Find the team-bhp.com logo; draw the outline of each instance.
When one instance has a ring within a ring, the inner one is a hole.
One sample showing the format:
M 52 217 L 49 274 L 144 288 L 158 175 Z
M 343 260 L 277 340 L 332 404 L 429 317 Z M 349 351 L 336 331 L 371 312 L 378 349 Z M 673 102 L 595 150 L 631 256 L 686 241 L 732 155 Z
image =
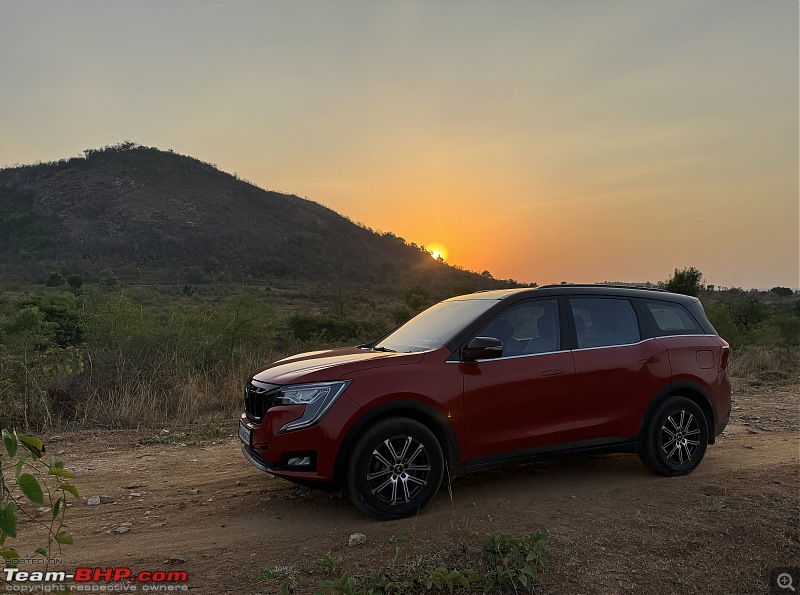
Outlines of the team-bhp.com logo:
M 184 571 L 144 571 L 134 572 L 130 567 L 77 567 L 73 573 L 62 571 L 28 571 L 17 568 L 5 568 L 3 572 L 6 583 L 6 591 L 49 591 L 48 587 L 75 581 L 70 587 L 76 591 L 90 591 L 94 592 L 113 591 L 137 591 L 166 592 L 187 591 L 188 572 Z

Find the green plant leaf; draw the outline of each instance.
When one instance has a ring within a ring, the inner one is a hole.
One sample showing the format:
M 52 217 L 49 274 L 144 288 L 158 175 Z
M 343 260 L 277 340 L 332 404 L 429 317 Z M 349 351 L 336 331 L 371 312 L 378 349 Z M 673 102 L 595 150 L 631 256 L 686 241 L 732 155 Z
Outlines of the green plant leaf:
M 64 462 L 63 458 L 57 457 L 52 457 L 50 465 L 51 469 L 54 468 L 64 469 Z
M 50 476 L 51 475 L 71 479 L 75 479 L 76 475 L 69 471 L 62 468 L 55 467 L 51 467 L 48 472 Z
M 70 484 L 66 483 L 61 483 L 57 488 L 67 492 L 73 495 L 74 497 L 78 498 L 80 497 L 78 491 L 76 487 Z
M 74 544 L 73 538 L 69 532 L 65 531 L 61 531 L 57 533 L 55 538 L 58 543 L 65 544 Z
M 39 440 L 31 436 L 23 435 L 17 435 L 17 438 L 36 460 L 40 459 L 45 452 L 44 444 Z
M 47 557 L 49 556 L 48 552 L 43 547 L 39 547 L 34 551 L 34 555 L 41 555 Z
M 6 451 L 10 457 L 14 457 L 17 451 L 18 443 L 15 435 L 9 432 L 5 429 L 2 429 L 2 435 L 3 443 Z
M 2 555 L 5 561 L 12 560 L 20 560 L 20 554 L 13 548 L 4 548 L 2 551 Z M 16 567 L 16 562 L 11 566 Z
M 17 523 L 16 510 L 16 506 L 13 501 L 9 501 L 5 507 L 0 508 L 0 529 L 4 534 L 14 538 L 16 537 L 16 529 Z
M 18 479 L 18 484 L 23 494 L 31 501 L 42 506 L 44 503 L 44 499 L 42 490 L 37 479 L 32 475 L 28 473 L 22 473 Z
M 64 498 L 63 496 L 57 499 L 53 507 L 52 513 L 53 519 L 57 518 L 63 507 L 64 503 Z

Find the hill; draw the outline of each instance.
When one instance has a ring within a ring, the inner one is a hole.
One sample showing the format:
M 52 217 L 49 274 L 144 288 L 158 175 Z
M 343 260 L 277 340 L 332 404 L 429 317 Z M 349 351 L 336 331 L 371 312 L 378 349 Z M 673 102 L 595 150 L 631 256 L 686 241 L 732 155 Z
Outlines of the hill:
M 133 282 L 217 281 L 264 282 L 279 278 L 316 280 L 345 279 L 356 282 L 399 282 L 494 286 L 499 282 L 434 261 L 426 251 L 389 233 L 380 235 L 313 201 L 262 189 L 194 158 L 131 143 L 85 151 L 85 156 L 0 170 L 0 265 L 5 278 L 39 282 L 50 272 L 79 273 L 91 279 L 110 268 L 123 280 Z

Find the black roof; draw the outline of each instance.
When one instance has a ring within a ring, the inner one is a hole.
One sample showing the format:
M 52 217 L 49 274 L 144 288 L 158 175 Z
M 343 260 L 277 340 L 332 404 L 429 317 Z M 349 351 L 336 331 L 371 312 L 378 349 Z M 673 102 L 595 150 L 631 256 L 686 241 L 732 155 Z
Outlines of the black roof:
M 672 293 L 659 288 L 650 288 L 639 286 L 603 284 L 558 284 L 556 285 L 548 285 L 532 288 L 523 288 L 481 291 L 471 294 L 454 297 L 453 300 L 470 299 L 503 300 L 512 296 L 516 299 L 522 299 L 528 297 L 540 297 L 548 295 L 595 295 L 637 297 L 663 300 L 684 303 L 698 301 L 695 297 Z

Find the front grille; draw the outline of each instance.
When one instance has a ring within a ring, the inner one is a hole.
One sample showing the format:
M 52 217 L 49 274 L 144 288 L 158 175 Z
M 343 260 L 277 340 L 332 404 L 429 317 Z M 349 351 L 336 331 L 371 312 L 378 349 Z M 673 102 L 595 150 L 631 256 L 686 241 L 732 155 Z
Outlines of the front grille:
M 245 384 L 244 395 L 244 410 L 247 417 L 254 422 L 259 423 L 261 422 L 267 410 L 273 405 L 275 398 L 281 387 L 276 385 L 250 380 Z

